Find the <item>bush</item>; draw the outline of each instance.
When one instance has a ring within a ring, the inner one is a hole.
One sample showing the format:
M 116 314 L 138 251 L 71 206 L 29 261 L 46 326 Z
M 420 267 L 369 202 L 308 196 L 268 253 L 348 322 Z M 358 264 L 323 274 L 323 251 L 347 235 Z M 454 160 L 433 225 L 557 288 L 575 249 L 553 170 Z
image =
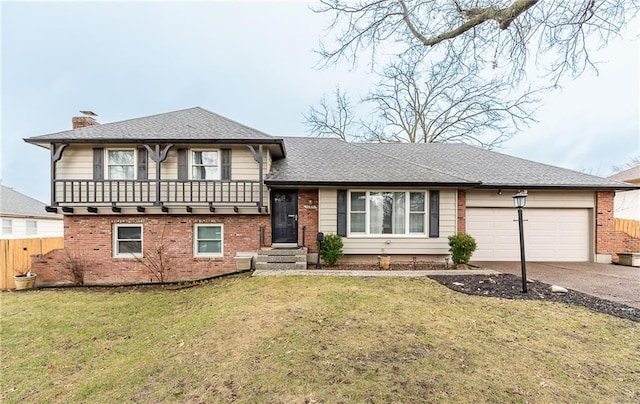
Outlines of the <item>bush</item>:
M 320 255 L 324 262 L 328 266 L 334 266 L 338 260 L 344 256 L 342 249 L 343 249 L 343 245 L 342 238 L 335 234 L 325 234 L 324 239 L 322 243 L 320 251 Z
M 460 233 L 448 237 L 452 261 L 455 264 L 464 264 L 468 263 L 473 253 L 476 249 L 477 245 L 475 239 L 469 235 L 464 233 Z

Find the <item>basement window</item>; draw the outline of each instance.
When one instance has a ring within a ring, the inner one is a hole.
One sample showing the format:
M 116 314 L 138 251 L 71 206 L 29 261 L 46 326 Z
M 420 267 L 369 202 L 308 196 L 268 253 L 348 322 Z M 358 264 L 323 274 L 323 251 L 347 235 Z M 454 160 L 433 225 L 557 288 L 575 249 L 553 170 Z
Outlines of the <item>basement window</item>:
M 113 256 L 121 258 L 134 257 L 142 257 L 142 249 L 143 245 L 142 232 L 142 225 L 134 224 L 115 224 L 113 232 Z
M 211 257 L 223 256 L 223 224 L 199 224 L 195 225 L 194 234 L 194 256 Z

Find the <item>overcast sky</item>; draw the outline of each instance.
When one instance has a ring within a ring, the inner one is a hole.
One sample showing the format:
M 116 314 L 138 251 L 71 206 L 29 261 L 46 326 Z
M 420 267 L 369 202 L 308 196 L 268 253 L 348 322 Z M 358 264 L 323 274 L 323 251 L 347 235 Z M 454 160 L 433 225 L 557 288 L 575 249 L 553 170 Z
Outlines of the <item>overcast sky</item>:
M 313 51 L 327 22 L 326 16 L 313 14 L 304 2 L 221 3 L 217 2 L 167 3 L 163 2 L 1 2 L 1 178 L 3 184 L 49 204 L 50 160 L 48 151 L 23 142 L 23 138 L 70 129 L 71 119 L 80 109 L 98 112 L 98 122 L 105 123 L 199 106 L 276 136 L 303 136 L 307 134 L 301 115 L 325 93 L 330 93 L 336 85 L 354 93 L 364 93 L 372 79 L 364 73 L 341 68 L 322 71 L 313 68 L 318 59 Z M 611 166 L 624 163 L 640 154 L 639 49 L 637 40 L 638 24 L 634 24 L 632 31 L 595 56 L 601 63 L 599 75 L 590 73 L 564 86 L 563 90 L 546 96 L 537 116 L 539 122 L 507 143 L 502 152 L 541 162 L 604 176 L 611 174 Z

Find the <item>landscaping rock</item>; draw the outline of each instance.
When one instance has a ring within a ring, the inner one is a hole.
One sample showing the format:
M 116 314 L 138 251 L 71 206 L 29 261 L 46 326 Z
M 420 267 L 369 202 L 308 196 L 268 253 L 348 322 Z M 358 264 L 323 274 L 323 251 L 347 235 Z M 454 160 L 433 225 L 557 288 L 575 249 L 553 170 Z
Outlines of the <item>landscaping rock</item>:
M 551 288 L 551 292 L 554 293 L 566 293 L 569 291 L 565 288 L 557 285 L 552 285 Z

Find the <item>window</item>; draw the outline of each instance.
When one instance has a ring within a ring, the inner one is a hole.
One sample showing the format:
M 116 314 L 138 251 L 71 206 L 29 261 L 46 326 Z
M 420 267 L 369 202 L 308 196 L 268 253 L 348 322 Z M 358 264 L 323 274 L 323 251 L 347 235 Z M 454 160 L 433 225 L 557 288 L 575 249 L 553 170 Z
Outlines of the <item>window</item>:
M 114 241 L 113 252 L 114 257 L 129 257 L 134 256 L 141 257 L 143 249 L 142 229 L 142 225 L 132 224 L 118 224 L 114 226 L 113 237 Z
M 195 226 L 194 249 L 194 256 L 223 256 L 223 226 L 220 224 L 199 224 Z
M 357 191 L 351 191 L 349 199 L 349 229 L 351 234 L 386 235 L 425 234 L 425 192 Z
M 422 192 L 410 192 L 409 227 L 409 233 L 424 233 L 425 217 L 425 194 Z
M 203 179 L 214 180 L 219 179 L 219 171 L 218 152 L 209 150 L 210 151 L 192 151 L 192 179 L 196 179 L 205 180 Z
M 12 234 L 12 220 L 10 219 L 2 219 L 2 233 L 5 234 Z
M 130 180 L 135 179 L 135 150 L 108 150 L 107 161 L 108 178 L 115 180 Z
M 358 233 L 364 233 L 366 230 L 366 192 L 351 192 L 350 204 L 351 208 L 350 213 L 351 228 L 351 232 Z
M 26 235 L 36 235 L 37 233 L 37 221 L 33 220 L 26 220 Z

